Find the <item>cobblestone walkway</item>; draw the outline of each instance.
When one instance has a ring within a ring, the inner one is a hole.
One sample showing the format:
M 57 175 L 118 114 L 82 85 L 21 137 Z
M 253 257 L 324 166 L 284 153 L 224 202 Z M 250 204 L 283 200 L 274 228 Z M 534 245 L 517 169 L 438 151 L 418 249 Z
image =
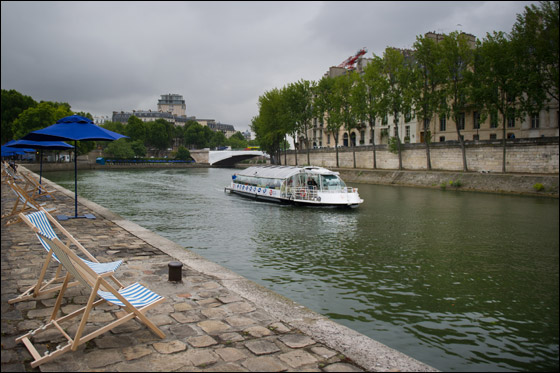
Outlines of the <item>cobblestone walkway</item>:
M 228 288 L 227 282 L 184 265 L 182 283 L 168 282 L 168 263 L 178 260 L 80 203 L 79 214 L 92 213 L 97 219 L 72 219 L 60 223 L 101 262 L 124 259 L 124 263 L 115 274 L 124 285 L 139 282 L 167 298 L 166 302 L 146 314 L 166 334 L 166 339 L 160 339 L 142 323 L 132 320 L 80 346 L 76 352 L 69 352 L 34 369 L 30 368 L 31 357 L 24 345 L 15 343 L 15 338 L 41 325 L 49 317 L 58 292 L 10 305 L 6 302 L 34 283 L 45 258 L 45 252 L 32 232 L 23 222 L 6 226 L 6 219 L 2 219 L 1 235 L 1 331 L 1 371 L 210 371 L 215 372 L 238 371 L 260 372 L 273 371 L 297 371 L 432 370 L 428 366 L 406 359 L 400 362 L 398 357 L 392 366 L 378 364 L 378 368 L 361 366 L 346 356 L 309 335 Z M 64 315 L 85 305 L 89 293 L 80 285 L 67 290 L 61 310 Z M 45 197 L 48 206 L 58 207 L 53 215 L 74 213 L 74 200 L 68 195 L 57 190 L 55 202 Z M 114 319 L 118 307 L 106 305 L 95 309 L 90 318 L 94 329 Z M 34 339 L 40 353 L 52 348 L 63 339 L 58 332 L 45 332 L 40 339 Z M 2 213 L 10 211 L 16 198 L 7 185 L 2 184 Z M 71 325 L 68 330 L 75 333 L 77 325 Z M 51 265 L 51 275 L 57 266 Z

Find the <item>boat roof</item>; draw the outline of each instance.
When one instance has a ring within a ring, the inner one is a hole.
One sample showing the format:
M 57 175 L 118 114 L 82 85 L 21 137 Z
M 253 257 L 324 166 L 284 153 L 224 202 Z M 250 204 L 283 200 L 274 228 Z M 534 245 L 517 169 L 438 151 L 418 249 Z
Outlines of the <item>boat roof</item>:
M 236 175 L 266 178 L 285 179 L 302 172 L 324 175 L 338 175 L 339 173 L 321 167 L 309 166 L 304 167 L 292 166 L 252 166 L 254 167 L 249 167 L 237 173 Z

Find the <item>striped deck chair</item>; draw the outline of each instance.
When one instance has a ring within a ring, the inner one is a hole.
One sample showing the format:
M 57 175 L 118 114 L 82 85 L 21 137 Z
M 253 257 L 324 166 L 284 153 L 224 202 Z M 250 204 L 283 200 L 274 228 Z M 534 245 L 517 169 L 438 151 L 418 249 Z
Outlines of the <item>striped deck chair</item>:
M 165 335 L 156 325 L 145 316 L 145 312 L 162 302 L 166 299 L 137 283 L 121 289 L 115 289 L 105 280 L 106 275 L 98 275 L 59 239 L 42 236 L 45 241 L 51 246 L 55 254 L 67 271 L 62 288 L 58 296 L 52 313 L 48 322 L 42 326 L 16 339 L 17 344 L 22 341 L 34 359 L 30 366 L 34 368 L 59 356 L 71 350 L 75 351 L 82 344 L 134 318 L 138 318 L 145 324 L 158 336 L 163 339 Z M 85 306 L 65 316 L 56 318 L 62 302 L 70 277 L 74 277 L 84 286 L 91 289 L 91 293 Z M 107 302 L 122 307 L 124 312 L 117 313 L 117 319 L 102 327 L 86 335 L 83 335 L 91 311 L 94 307 Z M 35 335 L 51 328 L 57 329 L 67 340 L 66 344 L 62 343 L 52 352 L 47 351 L 44 355 L 40 354 L 34 346 L 31 340 Z M 73 338 L 62 328 L 61 324 L 82 314 L 81 319 Z M 95 302 L 96 297 L 102 298 Z
M 9 304 L 25 301 L 49 293 L 60 290 L 62 286 L 60 283 L 64 278 L 61 274 L 62 266 L 46 241 L 42 239 L 42 235 L 52 238 L 58 237 L 52 225 L 56 228 L 67 241 L 66 245 L 69 247 L 73 244 L 87 259 L 82 259 L 86 264 L 98 274 L 103 274 L 109 272 L 115 272 L 122 265 L 122 260 L 106 263 L 101 263 L 84 247 L 59 223 L 43 208 L 39 208 L 39 211 L 25 215 L 21 213 L 21 220 L 25 223 L 35 232 L 38 239 L 43 247 L 47 252 L 47 256 L 40 272 L 37 282 L 21 294 L 15 298 L 8 300 Z M 53 278 L 45 282 L 45 275 L 52 258 L 59 265 Z M 110 276 L 111 280 L 119 287 L 123 286 L 114 276 Z M 78 282 L 73 282 L 68 285 L 73 286 L 78 284 Z
M 11 180 L 7 180 L 7 183 L 16 196 L 17 198 L 11 212 L 5 214 L 0 217 L 3 218 L 9 218 L 17 216 L 17 219 L 9 220 L 5 225 L 10 225 L 21 221 L 20 217 L 17 214 L 31 210 L 38 210 L 46 205 L 46 202 L 40 203 L 29 196 L 25 190 L 24 190 L 14 182 Z M 57 209 L 53 206 L 52 208 L 45 209 L 48 213 Z

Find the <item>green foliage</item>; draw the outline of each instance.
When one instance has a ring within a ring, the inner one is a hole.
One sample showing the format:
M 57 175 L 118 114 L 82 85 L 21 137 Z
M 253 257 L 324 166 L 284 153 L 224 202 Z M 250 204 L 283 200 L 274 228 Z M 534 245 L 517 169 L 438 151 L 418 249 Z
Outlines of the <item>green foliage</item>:
M 388 149 L 391 153 L 396 154 L 398 154 L 399 150 L 399 145 L 398 143 L 399 141 L 397 137 L 390 137 L 388 144 Z
M 233 149 L 243 149 L 247 147 L 248 143 L 244 136 L 239 132 L 237 132 L 229 138 L 227 144 Z
M 65 103 L 47 102 L 42 102 L 37 105 L 26 109 L 14 121 L 12 125 L 13 138 L 18 139 L 24 136 L 30 132 L 44 128 L 56 123 L 56 121 L 62 118 L 73 114 L 69 105 Z
M 544 185 L 540 183 L 537 183 L 533 185 L 534 190 L 538 192 L 544 191 L 545 189 Z
M 560 45 L 559 38 L 559 1 L 541 1 L 538 6 L 534 4 L 525 7 L 523 14 L 517 15 L 517 20 L 512 29 L 511 40 L 519 66 L 520 71 L 524 76 L 523 84 L 528 93 L 521 98 L 524 104 L 529 106 L 528 110 L 532 111 L 546 100 L 547 94 L 559 101 L 559 63 L 560 59 L 559 52 Z
M 180 146 L 175 156 L 175 159 L 186 160 L 192 159 L 191 158 L 191 156 L 189 150 L 182 146 Z
M 36 106 L 37 102 L 33 100 L 30 96 L 26 96 L 14 90 L 7 90 L 1 89 L 1 103 L 0 108 L 1 112 L 0 116 L 1 120 L 1 143 L 3 144 L 8 141 L 15 139 L 14 132 L 13 123 L 24 110 Z
M 145 146 L 143 141 L 139 140 L 131 141 L 129 140 L 131 148 L 133 151 L 135 156 L 138 157 L 145 157 L 147 152 L 147 150 Z
M 124 129 L 125 131 L 124 133 L 132 140 L 136 140 L 140 141 L 144 144 L 147 140 L 147 125 L 143 121 L 136 117 L 135 115 L 130 116 Z
M 121 159 L 125 159 L 134 158 L 134 154 L 135 155 L 130 143 L 126 139 L 122 138 L 115 141 L 110 142 L 106 148 L 104 153 L 108 156 Z

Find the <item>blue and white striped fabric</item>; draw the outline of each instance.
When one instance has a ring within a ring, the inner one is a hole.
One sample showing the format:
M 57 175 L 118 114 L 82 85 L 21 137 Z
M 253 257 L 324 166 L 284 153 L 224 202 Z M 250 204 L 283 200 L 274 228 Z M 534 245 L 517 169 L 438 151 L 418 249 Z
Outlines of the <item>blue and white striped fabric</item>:
M 155 293 L 138 283 L 133 284 L 117 292 L 121 295 L 136 308 L 140 308 L 152 303 L 158 300 L 163 298 L 163 297 Z M 114 294 L 100 290 L 97 294 L 107 301 L 113 304 L 123 307 L 125 306 Z
M 43 235 L 51 239 L 58 238 L 43 211 L 39 211 L 25 215 L 39 230 Z M 93 262 L 88 260 L 82 259 L 86 265 L 87 265 L 98 274 L 115 271 L 119 268 L 122 263 L 122 259 L 114 262 L 102 263 Z M 51 250 L 50 246 L 38 235 L 36 235 L 40 242 L 47 252 Z M 60 261 L 53 252 L 53 257 L 58 263 Z

